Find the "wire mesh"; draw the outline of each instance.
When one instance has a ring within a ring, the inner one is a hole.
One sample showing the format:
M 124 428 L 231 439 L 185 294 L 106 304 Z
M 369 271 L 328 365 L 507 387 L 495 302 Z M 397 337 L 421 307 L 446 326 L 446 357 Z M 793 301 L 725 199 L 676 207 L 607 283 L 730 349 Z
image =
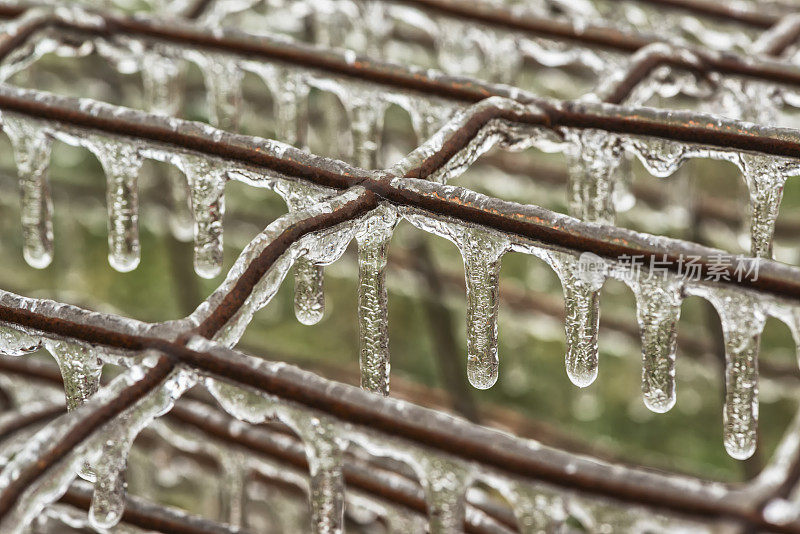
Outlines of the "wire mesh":
M 80 100 L 7 85 L 0 87 L 3 129 L 12 141 L 22 186 L 24 254 L 31 266 L 44 267 L 52 260 L 52 221 L 46 169 L 52 139 L 87 148 L 98 157 L 108 180 L 109 263 L 124 272 L 139 265 L 137 173 L 145 158 L 173 164 L 183 172 L 178 184 L 193 212 L 194 266 L 200 276 L 214 277 L 221 271 L 225 183 L 232 180 L 275 191 L 286 200 L 290 213 L 271 224 L 248 245 L 217 290 L 184 320 L 150 324 L 45 300 L 0 293 L 3 353 L 17 356 L 44 346 L 57 359 L 61 372 L 5 358 L 0 364 L 6 374 L 63 385 L 70 411 L 46 404 L 3 420 L 2 436 L 24 435 L 9 446 L 0 478 L 0 516 L 4 531 L 20 531 L 55 500 L 88 511 L 88 527 L 111 529 L 120 521 L 146 529 L 187 532 L 229 532 L 236 529 L 124 496 L 122 475 L 132 440 L 163 414 L 154 431 L 180 449 L 213 459 L 231 479 L 228 522 L 242 524 L 241 480 L 246 471 L 309 496 L 313 529 L 322 532 L 342 530 L 345 506 L 368 508 L 399 530 L 428 528 L 432 532 L 542 531 L 584 512 L 590 525 L 612 524 L 623 530 L 800 530 L 793 501 L 800 465 L 795 422 L 771 463 L 752 482 L 736 486 L 623 466 L 568 453 L 383 396 L 390 392 L 385 273 L 388 242 L 399 220 L 454 242 L 463 254 L 467 287 L 467 373 L 473 386 L 485 390 L 497 380 L 498 277 L 501 257 L 512 250 L 538 257 L 554 268 L 565 290 L 568 377 L 578 386 L 588 386 L 597 375 L 598 298 L 606 278 L 620 279 L 634 291 L 643 346 L 643 394 L 652 411 L 667 411 L 675 401 L 675 356 L 681 301 L 690 294 L 708 299 L 722 318 L 726 357 L 725 447 L 733 457 L 746 458 L 755 452 L 758 411 L 758 343 L 767 316 L 786 322 L 796 339 L 800 330 L 800 270 L 772 260 L 772 236 L 784 181 L 799 172 L 800 138 L 794 129 L 774 126 L 780 106 L 793 106 L 800 77 L 789 56 L 798 29 L 788 8 L 769 13 L 731 11 L 701 2 L 649 2 L 664 7 L 770 31 L 752 40 L 756 55 L 738 55 L 579 23 L 447 2 L 397 2 L 430 15 L 434 37 L 452 30 L 439 17 L 489 27 L 487 49 L 508 50 L 507 39 L 541 63 L 548 52 L 584 49 L 555 64 L 582 63 L 601 81 L 592 97 L 581 101 L 546 99 L 517 88 L 379 62 L 353 54 L 192 24 L 90 11 L 8 6 L 0 76 L 7 81 L 53 50 L 65 55 L 95 52 L 119 69 L 143 73 L 150 111 L 174 113 L 171 89 L 185 60 L 202 66 L 214 127 L 84 99 Z M 615 227 L 618 166 L 632 153 L 656 176 L 670 175 L 688 158 L 713 158 L 737 164 L 750 191 L 751 255 L 737 255 L 685 241 Z M 336 261 L 354 239 L 358 250 L 361 391 L 279 363 L 269 363 L 233 350 L 257 310 L 267 305 L 294 264 L 298 283 L 298 319 L 311 324 L 319 318 L 320 267 Z M 280 99 L 283 139 L 303 148 L 304 99 L 312 87 L 339 95 L 351 125 L 353 165 L 315 155 L 283 143 L 235 134 L 243 71 L 258 74 Z M 571 217 L 449 185 L 495 145 L 514 151 L 532 147 L 567 155 Z M 374 171 L 383 111 L 391 103 L 408 110 L 421 145 L 388 169 Z M 706 100 L 699 113 L 639 107 L 675 90 Z M 504 495 L 512 505 L 512 518 L 465 489 L 477 481 Z M 178 399 L 199 382 L 232 417 L 198 399 Z M 185 8 L 191 19 L 227 14 L 204 2 Z M 367 37 L 367 48 L 384 46 L 393 25 L 385 23 Z M 117 378 L 100 387 L 101 361 L 124 369 Z M 702 113 L 725 104 L 730 119 Z M 631 276 L 632 259 L 640 260 L 646 274 Z M 394 3 L 368 2 L 358 6 L 378 10 Z M 503 76 L 524 58 L 501 63 Z M 72 484 L 77 472 L 95 485 Z M 447 43 L 438 45 L 441 57 L 454 52 Z M 687 278 L 685 258 L 693 258 L 692 278 Z M 770 98 L 751 98 L 766 85 Z

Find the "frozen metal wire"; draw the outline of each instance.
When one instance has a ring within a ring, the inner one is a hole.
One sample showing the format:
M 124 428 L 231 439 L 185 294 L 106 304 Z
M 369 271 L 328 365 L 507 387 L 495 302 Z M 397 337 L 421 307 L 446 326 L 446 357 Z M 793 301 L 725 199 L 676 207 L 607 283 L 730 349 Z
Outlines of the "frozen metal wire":
M 420 69 L 410 69 L 365 58 L 357 58 L 311 46 L 268 37 L 258 37 L 231 30 L 218 30 L 212 33 L 190 24 L 172 20 L 168 22 L 142 17 L 131 18 L 96 12 L 90 21 L 78 20 L 55 11 L 32 17 L 19 27 L 0 44 L 0 61 L 45 29 L 99 38 L 126 35 L 157 41 L 164 41 L 186 48 L 199 48 L 232 54 L 263 61 L 280 62 L 383 85 L 470 103 L 492 96 L 505 96 L 527 101 L 531 96 L 519 91 L 471 80 L 436 75 Z M 659 66 L 664 65 L 691 71 L 704 79 L 712 72 L 728 76 L 742 76 L 788 86 L 800 86 L 800 69 L 790 64 L 765 58 L 747 57 L 728 52 L 720 53 L 697 47 L 674 47 L 669 51 L 650 47 L 626 68 L 626 75 L 605 92 L 604 101 L 620 104 L 640 82 Z M 586 46 L 600 46 L 631 54 L 663 41 L 603 28 L 578 28 L 567 23 L 546 19 L 535 22 L 518 29 L 556 40 L 576 41 Z M 800 36 L 800 18 L 784 30 L 783 48 L 765 51 L 767 55 L 777 56 Z M 0 6 L 0 16 L 12 19 L 23 16 L 28 10 L 19 6 Z M 491 23 L 494 10 L 486 14 L 487 19 L 476 17 L 476 22 Z M 461 9 L 464 4 L 443 2 L 454 9 Z M 507 15 L 510 21 L 526 20 Z
M 800 525 L 772 525 L 729 492 L 721 501 L 717 493 L 700 489 L 695 492 L 675 488 L 671 479 L 650 478 L 637 471 L 620 473 L 617 467 L 592 465 L 571 474 L 563 470 L 565 457 L 555 451 L 531 455 L 525 446 L 511 438 L 455 420 L 433 422 L 431 418 L 440 416 L 421 409 L 405 407 L 401 410 L 394 402 L 332 384 L 296 370 L 276 373 L 234 361 L 232 351 L 201 352 L 189 349 L 183 343 L 191 333 L 211 337 L 235 314 L 257 282 L 292 243 L 304 235 L 340 224 L 374 208 L 381 199 L 579 250 L 609 255 L 636 252 L 651 254 L 678 253 L 678 249 L 655 245 L 635 232 L 562 218 L 555 219 L 545 211 L 498 201 L 491 209 L 468 205 L 455 188 L 439 187 L 439 193 L 426 195 L 402 187 L 389 176 L 377 179 L 362 171 L 339 164 L 340 172 L 333 172 L 326 161 L 289 148 L 280 158 L 257 149 L 259 140 L 231 134 L 218 135 L 189 125 L 177 129 L 165 126 L 167 119 L 133 111 L 120 114 L 111 106 L 96 107 L 91 114 L 82 111 L 75 101 L 6 87 L 0 88 L 0 108 L 60 123 L 132 136 L 138 139 L 171 144 L 271 170 L 338 189 L 362 186 L 364 193 L 332 213 L 303 220 L 287 228 L 245 270 L 240 279 L 193 332 L 175 332 L 168 338 L 144 335 L 125 329 L 109 330 L 109 318 L 64 306 L 57 315 L 33 311 L 47 306 L 14 303 L 14 299 L 6 298 L 0 306 L 0 321 L 36 330 L 47 336 L 55 336 L 128 351 L 156 350 L 163 356 L 142 380 L 97 410 L 13 484 L 0 493 L 0 516 L 10 510 L 24 489 L 105 421 L 109 421 L 161 383 L 177 364 L 298 403 L 345 421 L 504 471 L 584 492 L 706 518 L 728 518 L 753 526 L 794 532 Z M 584 111 L 575 112 L 570 104 L 563 109 L 515 114 L 501 108 L 487 107 L 443 143 L 447 150 L 435 154 L 411 175 L 423 177 L 457 151 L 488 120 L 495 117 L 552 127 L 564 121 L 595 123 L 606 117 Z M 754 127 L 744 131 L 738 122 L 728 128 L 677 126 L 677 135 L 689 135 L 707 142 L 729 140 L 762 146 L 766 150 L 796 152 L 800 143 L 771 137 Z M 776 292 L 796 299 L 800 281 L 799 270 L 767 261 L 755 289 Z M 621 120 L 618 127 L 661 128 L 660 124 L 632 116 Z M 707 256 L 711 250 L 691 244 L 682 245 L 700 256 Z

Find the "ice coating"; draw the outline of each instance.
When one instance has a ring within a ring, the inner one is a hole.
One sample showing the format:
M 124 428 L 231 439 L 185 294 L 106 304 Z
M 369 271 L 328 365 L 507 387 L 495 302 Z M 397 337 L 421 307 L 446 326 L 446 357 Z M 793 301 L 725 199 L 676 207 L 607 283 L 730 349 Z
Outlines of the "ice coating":
M 650 273 L 641 273 L 628 282 L 635 296 L 637 309 L 637 319 L 641 333 L 643 362 L 642 377 L 642 388 L 644 403 L 652 412 L 661 413 L 669 411 L 674 405 L 676 400 L 675 381 L 675 363 L 677 347 L 677 324 L 680 318 L 682 295 L 682 282 L 670 275 Z
M 580 259 L 568 253 L 557 251 L 549 251 L 545 258 L 559 277 L 564 292 L 566 343 L 566 368 L 568 376 L 575 386 L 586 387 L 593 383 L 597 376 L 598 368 L 598 351 L 597 338 L 599 323 L 599 294 L 606 277 L 606 264 L 599 258 L 590 253 L 584 253 Z
M 389 394 L 389 383 L 390 365 L 386 277 L 387 255 L 388 245 L 399 217 L 393 207 L 382 205 L 365 222 L 356 234 L 358 246 L 359 285 L 358 292 L 358 309 L 361 381 L 362 388 L 385 396 Z
M 120 520 L 124 511 L 125 497 L 125 472 L 130 449 L 136 437 L 157 417 L 169 410 L 176 399 L 197 382 L 193 372 L 183 369 L 178 369 L 158 388 L 110 423 L 106 431 L 109 436 L 103 444 L 101 454 L 92 464 L 95 475 L 93 496 L 89 513 L 90 522 L 96 528 L 113 528 Z
M 0 324 L 0 354 L 8 356 L 20 356 L 37 350 L 41 345 L 41 341 L 25 332 L 13 327 Z
M 322 265 L 332 263 L 343 254 L 348 244 L 354 237 L 358 223 L 337 226 L 330 229 L 307 235 L 296 242 L 278 259 L 256 285 L 244 304 L 229 322 L 215 335 L 215 339 L 229 346 L 233 346 L 239 339 L 256 311 L 270 302 L 279 288 L 288 271 L 300 255 L 304 254 L 310 262 Z M 189 319 L 200 323 L 215 303 L 219 302 L 237 281 L 239 276 L 260 252 L 288 227 L 308 217 L 330 212 L 359 198 L 364 192 L 363 188 L 355 187 L 337 196 L 314 205 L 306 210 L 288 214 L 273 222 L 246 247 L 234 264 L 223 283 L 192 315 Z
M 189 185 L 192 211 L 194 216 L 194 267 L 197 274 L 205 278 L 214 278 L 221 272 L 223 260 L 223 234 L 222 221 L 225 209 L 224 196 L 224 189 L 227 178 L 227 170 L 222 163 L 185 153 L 177 158 L 176 164 L 186 176 Z
M 88 398 L 95 394 L 99 387 L 100 377 L 102 370 L 102 364 L 95 349 L 90 346 L 67 341 L 45 340 L 44 345 L 57 362 L 62 375 L 68 410 L 72 410 L 84 404 Z
M 724 287 L 694 286 L 689 289 L 691 293 L 702 296 L 712 303 L 720 316 L 724 338 L 726 357 L 725 379 L 726 391 L 723 421 L 724 445 L 729 454 L 736 459 L 746 459 L 754 454 L 757 442 L 758 400 L 758 356 L 761 334 L 767 317 L 763 306 L 756 297 L 744 292 L 732 290 Z
M 107 189 L 106 198 L 108 214 L 108 235 L 109 253 L 108 257 L 110 265 L 120 272 L 129 272 L 138 266 L 140 259 L 140 246 L 138 234 L 138 195 L 137 178 L 143 161 L 135 144 L 95 135 L 89 137 L 84 141 L 87 147 L 100 161 L 107 178 Z
M 2 115 L 3 130 L 10 139 L 13 149 L 19 178 L 21 205 L 21 220 L 23 232 L 23 255 L 28 264 L 36 268 L 43 268 L 48 266 L 52 260 L 53 252 L 52 202 L 47 175 L 50 158 L 51 139 L 42 125 L 37 122 L 20 118 L 5 112 Z
M 616 137 L 604 131 L 594 130 L 583 130 L 567 136 L 572 139 L 572 144 L 566 151 L 568 166 L 568 195 L 570 214 L 585 221 L 614 224 L 616 212 L 613 199 L 615 185 L 615 172 L 620 162 L 620 144 Z
M 60 497 L 74 478 L 77 471 L 84 462 L 102 464 L 104 448 L 108 443 L 120 440 L 130 441 L 157 416 L 169 410 L 173 402 L 193 383 L 184 370 L 174 372 L 165 380 L 117 418 L 98 428 L 85 440 L 70 451 L 65 458 L 54 465 L 42 476 L 29 485 L 10 513 L 5 515 L 0 525 L 0 531 L 16 534 L 20 533 L 46 505 Z M 86 416 L 110 402 L 126 388 L 133 385 L 146 375 L 155 361 L 145 359 L 144 363 L 135 365 L 121 374 L 101 390 L 84 405 L 63 416 L 37 432 L 0 472 L 0 487 L 6 487 L 20 476 L 20 474 L 78 426 L 82 424 Z M 116 425 L 122 417 L 127 424 Z M 115 497 L 108 502 L 119 502 Z

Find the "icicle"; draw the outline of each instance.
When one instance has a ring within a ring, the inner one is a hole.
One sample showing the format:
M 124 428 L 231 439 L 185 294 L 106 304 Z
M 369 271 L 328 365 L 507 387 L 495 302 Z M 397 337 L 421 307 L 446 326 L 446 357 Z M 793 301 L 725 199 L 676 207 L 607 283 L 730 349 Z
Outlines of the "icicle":
M 420 455 L 418 459 L 421 469 L 420 478 L 425 492 L 429 518 L 428 530 L 430 534 L 446 534 L 463 531 L 466 489 L 470 484 L 471 474 L 467 469 L 459 464 L 440 458 Z
M 490 485 L 498 490 L 503 497 L 510 503 L 520 532 L 524 534 L 536 534 L 554 532 L 560 532 L 568 515 L 563 497 L 554 492 L 532 487 L 525 484 L 499 477 L 491 477 Z
M 151 112 L 171 116 L 179 116 L 182 105 L 183 88 L 185 71 L 183 63 L 159 53 L 148 54 L 146 67 L 141 70 L 143 82 L 145 107 Z M 161 50 L 157 46 L 155 51 Z
M 303 76 L 299 73 L 288 71 L 279 71 L 279 83 L 265 78 L 266 82 L 271 89 L 274 101 L 276 120 L 276 139 L 303 149 L 306 145 L 306 128 L 308 109 L 308 97 L 310 89 Z
M 677 346 L 677 326 L 680 316 L 682 298 L 681 291 L 682 285 L 677 279 L 660 277 L 654 273 L 639 273 L 635 279 L 626 280 L 634 293 L 637 305 L 637 320 L 641 331 L 643 364 L 642 377 L 642 387 L 644 403 L 652 412 L 665 413 L 673 407 L 676 399 L 675 386 L 675 361 Z
M 437 21 L 439 27 L 435 37 L 435 45 L 438 67 L 448 74 L 458 76 L 477 76 L 483 63 L 481 53 L 471 33 L 478 32 L 457 19 L 441 18 Z
M 194 217 L 194 267 L 197 274 L 205 278 L 214 278 L 221 272 L 223 261 L 223 234 L 222 221 L 224 214 L 224 189 L 227 178 L 226 171 L 220 163 L 188 155 L 183 155 L 175 162 L 186 176 L 189 186 L 192 210 Z
M 361 388 L 387 396 L 389 392 L 390 361 L 388 331 L 387 289 L 385 283 L 388 244 L 398 220 L 397 211 L 385 205 L 381 205 L 357 233 L 359 275 L 358 308 L 360 339 Z
M 787 176 L 785 170 L 788 161 L 766 156 L 741 153 L 741 158 L 744 175 L 750 194 L 750 220 L 751 254 L 756 257 L 772 259 L 772 244 L 775 226 Z
M 613 224 L 616 216 L 613 199 L 615 178 L 615 171 L 620 163 L 621 151 L 618 139 L 607 132 L 596 130 L 584 130 L 579 132 L 570 132 L 571 142 L 566 152 L 569 175 L 568 192 L 570 211 L 571 215 L 586 221 Z
M 228 524 L 234 527 L 244 527 L 246 496 L 245 488 L 246 482 L 247 468 L 244 455 L 234 452 L 226 451 L 218 457 L 221 461 L 222 475 L 220 482 L 221 517 Z
M 386 44 L 394 27 L 394 22 L 387 12 L 387 6 L 383 2 L 372 0 L 356 0 L 356 4 L 359 10 L 359 25 L 364 34 L 365 41 L 364 50 L 367 56 L 372 57 L 384 57 Z
M 523 59 L 518 40 L 513 36 L 504 36 L 493 30 L 484 28 L 479 33 L 479 38 L 483 55 L 483 70 L 486 74 L 482 78 L 499 83 L 514 84 L 518 78 Z
M 299 322 L 306 325 L 312 325 L 317 323 L 324 317 L 324 306 L 325 302 L 323 289 L 324 271 L 323 267 L 315 264 L 306 257 L 299 257 L 295 263 L 294 312 Z M 324 198 L 324 194 L 314 187 L 289 182 L 278 185 L 275 190 L 281 195 L 286 203 L 290 213 L 305 210 Z
M 92 136 L 85 141 L 86 146 L 99 160 L 104 170 L 107 180 L 108 239 L 109 249 L 108 261 L 113 268 L 121 272 L 129 272 L 138 266 L 140 259 L 140 245 L 138 235 L 138 188 L 137 184 L 138 174 L 143 161 L 136 146 L 104 137 Z
M 23 255 L 28 264 L 36 268 L 45 268 L 51 263 L 53 252 L 52 203 L 47 176 L 51 147 L 51 140 L 42 127 L 32 121 L 17 118 L 4 112 L 2 117 L 3 127 L 11 142 L 18 171 L 21 195 L 21 219 L 23 231 Z
M 200 67 L 204 76 L 208 100 L 209 114 L 209 122 L 216 127 L 228 131 L 235 131 L 238 127 L 241 99 L 241 85 L 243 73 L 239 65 L 233 60 L 224 56 L 203 54 L 196 56 L 192 55 L 192 59 L 196 61 Z
M 464 263 L 467 298 L 467 373 L 470 383 L 478 389 L 488 389 L 497 381 L 499 365 L 497 323 L 499 303 L 499 283 L 500 261 L 502 257 L 510 248 L 510 242 L 503 236 L 498 236 L 474 227 L 464 227 L 460 233 L 457 241 Z
M 641 137 L 631 136 L 626 141 L 627 146 L 639 159 L 650 174 L 663 178 L 671 175 L 679 169 L 685 159 L 689 158 L 689 146 L 684 144 L 665 139 L 650 137 Z
M 566 369 L 570 380 L 579 387 L 586 387 L 595 381 L 598 370 L 598 356 L 597 335 L 599 324 L 599 293 L 606 277 L 605 264 L 600 258 L 589 253 L 584 253 L 579 260 L 570 254 L 551 250 L 547 255 L 547 261 L 559 276 L 564 291 L 566 343 Z
M 757 443 L 758 399 L 758 357 L 760 338 L 766 319 L 765 311 L 757 299 L 749 294 L 725 288 L 700 286 L 690 288 L 691 293 L 704 297 L 712 303 L 719 314 L 723 331 L 726 356 L 725 380 L 726 384 L 726 397 L 723 417 L 724 427 L 724 445 L 729 454 L 733 457 L 741 460 L 749 458 L 754 453 Z
M 325 301 L 323 288 L 324 274 L 324 268 L 300 257 L 295 263 L 294 309 L 296 317 L 300 323 L 307 325 L 313 325 L 317 323 L 323 318 Z
M 35 337 L 13 327 L 0 325 L 0 354 L 8 356 L 19 356 L 36 351 L 41 345 L 41 341 Z
M 334 423 L 310 415 L 303 411 L 285 408 L 280 410 L 281 418 L 303 439 L 309 464 L 310 482 L 310 499 L 313 531 L 317 534 L 333 534 L 343 532 L 344 512 L 344 481 L 342 471 L 342 447 L 337 437 Z
M 347 111 L 350 122 L 353 143 L 352 152 L 352 162 L 355 166 L 365 169 L 374 169 L 379 167 L 378 160 L 378 155 L 383 127 L 384 114 L 387 106 L 385 102 L 373 96 L 362 96 L 343 102 Z
M 465 277 L 467 296 L 467 373 L 471 384 L 478 389 L 489 389 L 498 379 L 499 359 L 497 341 L 497 331 L 500 259 L 512 246 L 506 235 L 495 234 L 476 226 L 466 226 L 436 219 L 415 213 L 403 212 L 404 217 L 419 228 L 446 238 L 453 242 L 460 250 L 465 267 Z
M 90 397 L 96 393 L 99 387 L 100 376 L 102 371 L 102 364 L 96 352 L 88 346 L 63 341 L 47 340 L 43 344 L 57 362 L 62 375 L 67 405 L 68 410 L 72 410 L 80 406 Z
M 783 104 L 779 87 L 769 82 L 726 76 L 719 80 L 720 87 L 716 90 L 717 98 L 709 102 L 710 112 L 766 126 L 777 126 L 779 111 Z
M 163 54 L 155 53 L 147 57 L 147 68 L 142 69 L 145 107 L 151 112 L 175 117 L 179 116 L 182 108 L 185 76 L 185 66 L 183 62 L 172 59 Z M 173 167 L 169 167 L 166 174 L 172 206 L 169 215 L 170 230 L 175 238 L 184 242 L 191 240 L 193 231 L 193 222 L 189 197 L 188 185 L 183 175 Z M 161 50 L 156 46 L 156 51 Z

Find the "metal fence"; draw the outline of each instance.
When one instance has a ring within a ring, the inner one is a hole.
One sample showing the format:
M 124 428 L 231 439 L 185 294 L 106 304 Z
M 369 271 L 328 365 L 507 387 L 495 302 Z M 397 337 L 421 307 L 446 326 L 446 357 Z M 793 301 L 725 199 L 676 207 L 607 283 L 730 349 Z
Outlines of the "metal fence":
M 790 57 L 800 27 L 790 9 L 776 4 L 772 12 L 732 10 L 700 2 L 642 2 L 688 15 L 769 31 L 751 39 L 756 54 L 738 54 L 606 27 L 588 27 L 564 14 L 549 19 L 500 7 L 432 1 L 354 3 L 385 23 L 367 28 L 367 51 L 381 50 L 389 39 L 421 39 L 397 30 L 398 9 L 416 9 L 428 19 L 433 40 L 453 23 L 486 27 L 484 49 L 526 51 L 504 63 L 499 79 L 529 60 L 589 66 L 599 81 L 593 96 L 576 102 L 542 98 L 522 89 L 376 61 L 357 54 L 225 29 L 208 29 L 215 1 L 183 7 L 204 24 L 74 9 L 5 5 L 0 74 L 6 81 L 52 50 L 62 54 L 96 53 L 121 70 L 142 72 L 150 110 L 163 115 L 1 85 L 2 128 L 12 141 L 21 185 L 25 260 L 35 267 L 47 266 L 52 256 L 52 207 L 46 175 L 52 139 L 85 147 L 98 157 L 108 178 L 109 262 L 121 272 L 139 264 L 137 174 L 145 158 L 178 166 L 174 190 L 192 207 L 196 272 L 210 278 L 221 272 L 225 182 L 235 180 L 276 191 L 285 199 L 290 212 L 265 228 L 244 250 L 217 290 L 187 318 L 155 325 L 3 292 L 0 296 L 2 353 L 18 356 L 44 346 L 58 361 L 61 373 L 18 359 L 0 359 L 4 375 L 64 385 L 69 413 L 53 403 L 11 411 L 0 423 L 7 444 L 0 480 L 0 523 L 4 532 L 21 531 L 55 501 L 87 511 L 92 529 L 112 529 L 118 522 L 166 532 L 231 532 L 237 529 L 124 496 L 124 468 L 133 439 L 148 426 L 196 456 L 237 463 L 231 508 L 243 472 L 252 472 L 289 492 L 308 494 L 316 532 L 341 531 L 344 506 L 371 509 L 398 531 L 427 528 L 432 532 L 548 531 L 583 513 L 589 528 L 634 531 L 708 530 L 798 532 L 796 487 L 800 471 L 800 450 L 795 423 L 767 468 L 747 485 L 728 485 L 619 465 L 558 450 L 390 398 L 385 270 L 388 241 L 401 217 L 423 231 L 454 241 L 464 257 L 467 292 L 467 374 L 475 388 L 490 388 L 498 378 L 498 278 L 502 255 L 513 250 L 547 261 L 562 282 L 566 301 L 567 373 L 575 385 L 587 386 L 596 378 L 600 288 L 608 277 L 623 281 L 634 291 L 643 349 L 643 394 L 648 408 L 661 413 L 675 404 L 675 357 L 681 301 L 693 294 L 709 300 L 721 316 L 726 354 L 725 447 L 734 458 L 749 458 L 757 445 L 759 336 L 768 316 L 777 317 L 800 339 L 800 269 L 771 260 L 771 245 L 784 180 L 799 173 L 800 134 L 772 123 L 779 107 L 795 105 L 800 72 Z M 750 191 L 751 255 L 735 255 L 693 243 L 616 228 L 613 194 L 621 185 L 616 172 L 626 153 L 636 155 L 651 173 L 665 177 L 690 158 L 717 158 L 737 164 Z M 361 391 L 283 364 L 267 362 L 233 350 L 256 311 L 267 305 L 294 264 L 296 271 L 296 311 L 302 323 L 320 319 L 322 266 L 334 262 L 354 238 L 358 244 Z M 534 146 L 567 155 L 571 217 L 448 185 L 494 145 L 515 151 Z M 302 147 L 305 100 L 311 87 L 338 94 L 351 124 L 353 164 L 312 155 L 288 144 L 234 133 L 244 71 L 260 75 L 276 98 L 282 140 Z M 421 145 L 389 169 L 374 170 L 383 112 L 390 103 L 408 110 Z M 202 66 L 213 121 L 224 130 L 175 118 L 174 86 L 184 60 Z M 641 107 L 655 95 L 679 92 L 705 100 L 700 112 Z M 512 516 L 465 490 L 477 481 L 502 494 L 511 503 Z M 225 411 L 183 394 L 201 383 Z M 102 362 L 121 367 L 121 375 L 100 387 Z M 703 113 L 726 104 L 725 112 L 760 125 Z M 435 44 L 442 58 L 455 52 L 451 43 Z M 316 20 L 315 34 L 325 43 L 325 22 Z M 232 523 L 241 522 L 242 509 L 228 513 Z M 95 486 L 72 483 L 78 472 Z

